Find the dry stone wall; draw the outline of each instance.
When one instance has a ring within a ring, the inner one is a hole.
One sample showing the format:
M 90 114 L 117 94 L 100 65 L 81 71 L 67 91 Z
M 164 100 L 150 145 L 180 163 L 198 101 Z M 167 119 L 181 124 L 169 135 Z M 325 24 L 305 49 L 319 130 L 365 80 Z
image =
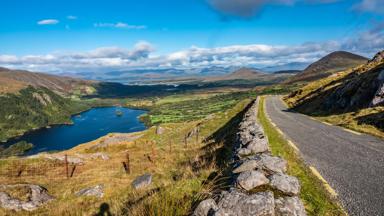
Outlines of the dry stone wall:
M 270 152 L 268 140 L 261 125 L 257 123 L 258 100 L 256 100 L 245 113 L 242 121 L 239 125 L 237 136 L 237 142 L 234 146 L 234 166 L 232 171 L 233 183 L 231 188 L 227 191 L 222 191 L 217 199 L 208 199 L 201 202 L 194 211 L 193 215 L 198 216 L 252 216 L 305 216 L 306 214 L 304 207 L 299 197 L 300 188 L 300 184 L 297 178 L 286 174 L 287 167 L 287 163 L 283 158 L 272 156 Z

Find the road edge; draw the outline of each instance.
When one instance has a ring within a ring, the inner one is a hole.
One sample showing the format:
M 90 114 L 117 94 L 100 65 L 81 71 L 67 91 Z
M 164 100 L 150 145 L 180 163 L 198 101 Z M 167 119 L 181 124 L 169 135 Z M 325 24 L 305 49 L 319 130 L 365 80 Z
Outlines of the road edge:
M 286 140 L 288 144 L 294 151 L 297 155 L 298 157 L 302 158 L 300 150 L 294 142 L 273 122 L 268 113 L 266 107 L 266 99 L 271 96 L 269 95 L 265 95 L 263 99 L 264 101 L 263 105 L 264 113 L 265 117 L 278 133 Z M 320 180 L 328 193 L 330 197 L 337 200 L 337 203 L 345 215 L 348 216 L 348 214 L 341 204 L 338 198 L 338 193 L 334 190 L 320 173 L 315 167 L 305 163 L 308 167 L 314 176 Z M 286 103 L 283 101 L 281 97 L 278 98 L 283 102 L 283 104 L 287 107 Z M 318 122 L 325 123 L 323 122 L 318 120 L 313 118 L 313 120 L 320 121 Z

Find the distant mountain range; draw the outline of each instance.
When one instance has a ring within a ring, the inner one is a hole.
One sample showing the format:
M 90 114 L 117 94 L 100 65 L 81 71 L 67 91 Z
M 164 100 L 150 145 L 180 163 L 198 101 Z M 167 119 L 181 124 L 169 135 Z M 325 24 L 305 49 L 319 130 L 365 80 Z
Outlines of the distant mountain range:
M 297 74 L 287 81 L 288 83 L 301 82 L 306 82 L 315 80 L 326 77 L 334 73 L 358 66 L 367 62 L 368 60 L 367 58 L 351 53 L 343 51 L 336 51 L 325 56 L 319 60 L 311 64 L 301 72 Z

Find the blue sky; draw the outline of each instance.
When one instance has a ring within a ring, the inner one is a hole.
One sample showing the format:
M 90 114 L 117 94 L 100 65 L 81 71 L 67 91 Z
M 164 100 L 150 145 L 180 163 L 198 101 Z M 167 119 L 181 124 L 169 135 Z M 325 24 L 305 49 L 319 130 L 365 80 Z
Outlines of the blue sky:
M 299 61 L 311 61 L 330 51 L 341 49 L 352 51 L 365 55 L 371 55 L 383 47 L 384 41 L 379 41 L 369 44 L 373 36 L 383 36 L 382 28 L 384 9 L 379 0 L 199 0 L 112 0 L 106 1 L 92 0 L 49 0 L 2 0 L 0 18 L 0 65 L 9 67 L 50 71 L 62 71 L 105 70 L 150 67 L 201 67 L 211 65 L 227 65 L 225 57 L 238 57 L 244 65 L 266 66 Z M 275 52 L 285 52 L 291 48 L 298 51 L 289 54 L 291 60 L 284 58 Z M 78 58 L 87 60 L 88 66 L 83 62 L 77 67 L 70 67 Z M 307 48 L 307 42 L 316 47 L 312 56 Z M 282 59 L 278 62 L 272 60 L 276 56 Z M 253 47 L 251 45 L 262 45 L 268 48 Z M 243 54 L 247 49 L 252 53 Z M 66 62 L 59 61 L 66 58 Z M 134 55 L 139 52 L 139 57 Z

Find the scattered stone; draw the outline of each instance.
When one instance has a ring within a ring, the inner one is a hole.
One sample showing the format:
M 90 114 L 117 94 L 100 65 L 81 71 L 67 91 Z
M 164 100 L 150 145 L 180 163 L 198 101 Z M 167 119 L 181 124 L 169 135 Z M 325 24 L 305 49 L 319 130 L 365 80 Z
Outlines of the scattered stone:
M 25 197 L 29 197 L 27 201 L 23 201 L 19 199 L 12 197 L 8 194 L 5 192 L 0 192 L 0 206 L 3 208 L 18 211 L 22 210 L 31 211 L 36 209 L 40 206 L 54 199 L 53 197 L 48 194 L 47 189 L 43 187 L 38 185 L 26 184 L 18 184 L 14 185 L 0 185 L 0 189 L 17 188 L 27 187 L 29 189 Z
M 242 188 L 248 191 L 253 189 L 259 186 L 264 185 L 269 183 L 269 181 L 262 172 L 258 171 L 247 171 L 243 172 L 238 176 L 236 180 L 236 184 Z
M 165 131 L 165 129 L 160 126 L 157 126 L 156 129 L 156 134 L 159 135 L 163 134 Z
M 101 198 L 104 196 L 104 189 L 103 185 L 95 185 L 97 186 L 85 188 L 81 190 L 76 193 L 77 196 L 93 196 Z
M 152 175 L 148 173 L 146 174 L 145 174 L 136 178 L 132 183 L 132 187 L 135 189 L 140 189 L 145 187 L 151 184 L 152 180 Z
M 237 155 L 240 159 L 241 158 L 248 156 L 252 154 L 251 150 L 246 148 L 240 148 L 239 150 L 238 148 Z
M 275 209 L 274 201 L 273 192 L 261 192 L 250 195 L 245 194 L 235 190 L 230 192 L 224 192 L 218 204 L 218 209 L 214 215 L 217 216 L 274 216 L 274 207 Z
M 274 188 L 288 195 L 298 195 L 300 191 L 300 185 L 298 179 L 295 177 L 283 174 L 275 174 L 270 177 L 270 185 Z
M 282 197 L 275 200 L 275 210 L 276 216 L 306 216 L 306 214 L 304 206 L 300 199 L 297 197 Z
M 193 214 L 193 216 L 206 216 L 213 215 L 214 212 L 218 210 L 218 208 L 216 202 L 212 199 L 207 199 L 201 202 L 200 203 L 195 210 Z

